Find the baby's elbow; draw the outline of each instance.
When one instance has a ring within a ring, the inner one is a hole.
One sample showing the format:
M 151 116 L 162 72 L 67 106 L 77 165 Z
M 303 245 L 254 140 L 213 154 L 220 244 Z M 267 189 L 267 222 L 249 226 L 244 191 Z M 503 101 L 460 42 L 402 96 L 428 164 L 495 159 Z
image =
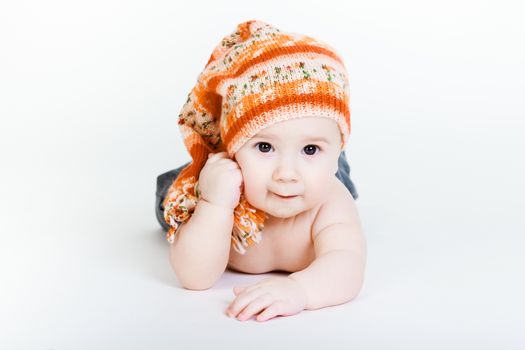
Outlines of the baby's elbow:
M 170 264 L 175 275 L 181 287 L 188 290 L 202 290 L 211 289 L 219 277 L 215 271 L 212 272 L 205 266 L 196 267 L 199 265 L 195 261 L 182 259 L 181 255 L 174 254 L 170 254 Z
M 174 269 L 175 275 L 181 287 L 188 290 L 206 290 L 211 288 L 215 283 L 220 276 L 211 275 L 207 273 L 198 272 L 193 269 L 180 269 Z
M 213 288 L 214 283 L 201 283 L 192 281 L 192 282 L 185 281 L 184 283 L 180 283 L 183 288 L 189 290 L 196 291 L 200 291 L 210 289 L 212 286 Z
M 351 280 L 352 280 L 351 286 L 350 286 L 348 294 L 348 301 L 354 300 L 354 299 L 358 297 L 361 292 L 363 288 L 364 282 L 364 273 L 361 273 L 357 275 L 359 276 L 352 276 Z
M 178 269 L 174 270 L 176 278 L 182 288 L 189 290 L 206 290 L 212 288 L 216 281 L 216 278 L 212 278 L 212 276 L 200 273 L 196 273 L 196 271 Z

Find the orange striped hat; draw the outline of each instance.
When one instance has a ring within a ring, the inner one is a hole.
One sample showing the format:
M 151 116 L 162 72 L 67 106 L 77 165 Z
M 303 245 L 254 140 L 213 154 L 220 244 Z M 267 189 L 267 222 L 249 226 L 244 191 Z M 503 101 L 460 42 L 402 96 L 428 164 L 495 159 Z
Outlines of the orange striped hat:
M 178 124 L 186 147 L 192 159 L 170 186 L 164 201 L 164 218 L 170 227 L 166 235 L 167 240 L 172 244 L 178 228 L 191 217 L 199 198 L 198 177 L 208 158 L 208 154 L 226 151 L 230 158 L 252 137 L 264 128 L 281 121 L 308 116 L 316 116 L 329 118 L 337 122 L 341 133 L 341 150 L 345 147 L 350 131 L 349 89 L 347 72 L 341 58 L 332 47 L 305 35 L 294 33 L 285 33 L 263 21 L 251 20 L 238 24 L 233 32 L 222 39 L 213 51 L 204 69 L 198 77 L 196 84 L 190 92 L 178 118 Z M 234 225 L 231 242 L 238 253 L 245 254 L 245 247 L 260 242 L 266 214 L 259 209 L 252 207 L 241 192 L 239 204 L 234 211 Z

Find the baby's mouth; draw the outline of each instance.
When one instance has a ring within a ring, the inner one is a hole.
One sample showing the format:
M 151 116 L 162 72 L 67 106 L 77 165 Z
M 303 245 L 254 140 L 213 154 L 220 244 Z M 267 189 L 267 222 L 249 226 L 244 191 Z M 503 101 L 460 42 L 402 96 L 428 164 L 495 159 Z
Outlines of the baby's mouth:
M 279 198 L 284 199 L 292 199 L 294 198 L 298 196 L 296 195 L 284 196 L 278 195 L 280 194 L 272 193 Z

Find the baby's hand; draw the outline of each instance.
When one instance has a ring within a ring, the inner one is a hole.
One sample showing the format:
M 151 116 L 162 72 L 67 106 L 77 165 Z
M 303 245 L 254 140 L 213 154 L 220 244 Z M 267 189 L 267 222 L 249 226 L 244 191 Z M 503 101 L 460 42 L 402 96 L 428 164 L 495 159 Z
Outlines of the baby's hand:
M 306 293 L 301 285 L 294 279 L 287 277 L 273 277 L 261 281 L 254 285 L 246 287 L 234 287 L 234 292 L 236 297 L 226 310 L 228 317 L 236 317 L 242 321 L 249 319 L 253 315 L 261 312 L 256 318 L 257 321 L 265 321 L 279 315 L 286 316 L 290 316 L 298 313 L 305 309 L 307 301 Z
M 213 154 L 210 153 L 207 161 L 201 170 L 199 175 L 198 186 L 202 199 L 215 205 L 235 209 L 239 202 L 242 183 L 243 181 L 241 170 L 237 162 L 227 157 L 226 151 Z

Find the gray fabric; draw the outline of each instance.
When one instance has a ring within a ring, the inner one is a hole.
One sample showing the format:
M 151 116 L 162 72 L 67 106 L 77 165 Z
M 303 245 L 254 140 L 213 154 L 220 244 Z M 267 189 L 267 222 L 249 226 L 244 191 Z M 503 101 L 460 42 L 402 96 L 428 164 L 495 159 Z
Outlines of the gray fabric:
M 155 210 L 157 219 L 162 228 L 167 232 L 170 226 L 164 221 L 164 208 L 162 203 L 169 188 L 172 183 L 177 177 L 181 170 L 185 168 L 190 163 L 188 162 L 179 167 L 159 175 L 157 177 L 156 199 Z M 346 158 L 345 152 L 343 149 L 338 160 L 338 169 L 336 176 L 347 188 L 355 200 L 358 198 L 358 194 L 356 190 L 355 186 L 350 178 L 350 168 Z

